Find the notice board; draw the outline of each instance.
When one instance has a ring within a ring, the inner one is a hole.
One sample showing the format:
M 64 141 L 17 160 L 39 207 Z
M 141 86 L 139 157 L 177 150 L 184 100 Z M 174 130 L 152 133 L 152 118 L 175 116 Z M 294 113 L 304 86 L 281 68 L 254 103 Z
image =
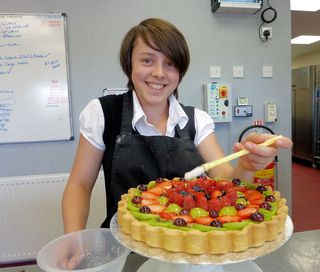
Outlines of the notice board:
M 50 13 L 48 14 L 0 14 L 0 144 L 7 143 L 69 140 L 73 140 L 70 93 L 69 89 L 66 28 L 66 15 Z

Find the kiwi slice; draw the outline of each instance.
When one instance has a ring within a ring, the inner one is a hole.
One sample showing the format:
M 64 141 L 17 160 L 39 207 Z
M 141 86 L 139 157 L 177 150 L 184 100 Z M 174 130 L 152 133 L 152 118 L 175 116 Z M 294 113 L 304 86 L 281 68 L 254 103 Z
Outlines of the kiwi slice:
M 259 208 L 258 212 L 259 211 L 262 215 L 263 213 L 264 219 L 264 221 L 268 221 L 272 220 L 272 212 L 263 208 Z
M 156 181 L 152 180 L 154 181 L 150 181 L 147 185 L 148 189 L 150 189 L 154 187 L 155 187 L 156 183 Z
M 153 226 L 166 227 L 167 229 L 170 225 L 170 222 L 165 220 L 162 220 L 158 218 L 157 219 L 153 219 L 148 221 L 148 225 L 149 224 Z
M 203 225 L 201 224 L 193 223 L 191 226 L 192 228 L 200 231 L 205 232 L 216 230 L 221 231 L 226 231 L 226 229 L 222 228 L 218 228 L 216 227 Z
M 272 215 L 275 215 L 277 213 L 278 207 L 278 201 L 274 201 L 276 202 L 268 202 L 270 203 L 272 208 L 271 207 L 271 211 L 270 211 Z
M 149 213 L 150 214 L 146 213 L 142 213 L 138 211 L 137 212 L 133 211 L 132 210 L 132 215 L 136 218 L 142 220 L 150 220 L 155 219 L 160 217 L 158 215 Z
M 225 223 L 223 224 L 223 228 L 230 230 L 241 230 L 246 226 L 250 224 L 250 221 L 249 220 L 245 220 L 240 222 L 235 222 Z

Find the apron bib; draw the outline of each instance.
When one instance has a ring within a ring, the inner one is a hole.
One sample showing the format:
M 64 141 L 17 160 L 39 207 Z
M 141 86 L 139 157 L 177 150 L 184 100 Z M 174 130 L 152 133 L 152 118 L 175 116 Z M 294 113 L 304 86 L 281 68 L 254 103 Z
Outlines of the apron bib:
M 132 99 L 125 95 L 123 98 L 122 117 L 121 130 L 116 139 L 112 160 L 111 177 L 110 186 L 106 186 L 111 190 L 113 201 L 108 200 L 107 213 L 107 217 L 101 227 L 109 227 L 110 221 L 112 217 L 117 210 L 117 204 L 120 199 L 122 194 L 127 193 L 128 189 L 158 178 L 166 178 L 171 179 L 175 177 L 182 177 L 184 173 L 203 163 L 202 159 L 198 153 L 194 144 L 187 131 L 187 125 L 182 131 L 177 124 L 175 131 L 175 137 L 161 136 L 143 136 L 132 129 L 133 107 L 133 103 Z

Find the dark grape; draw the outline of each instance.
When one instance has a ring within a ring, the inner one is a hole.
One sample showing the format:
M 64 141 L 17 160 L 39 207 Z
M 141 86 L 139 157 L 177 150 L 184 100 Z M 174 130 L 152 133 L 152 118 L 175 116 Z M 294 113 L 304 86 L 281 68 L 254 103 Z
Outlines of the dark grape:
M 140 184 L 139 186 L 138 184 L 138 189 L 142 192 L 143 191 L 147 191 L 148 189 L 147 185 L 145 184 Z
M 260 212 L 256 212 L 251 215 L 250 219 L 256 222 L 262 222 L 264 219 L 263 213 L 262 215 Z
M 210 224 L 210 226 L 217 227 L 218 228 L 222 228 L 223 226 L 223 224 L 218 220 L 217 219 L 213 220 Z
M 181 209 L 179 213 L 179 215 L 188 215 L 189 213 L 190 212 L 186 209 Z
M 235 205 L 235 209 L 239 211 L 240 210 L 241 210 L 245 209 L 245 205 L 244 205 L 240 203 Z
M 156 182 L 159 183 L 163 182 L 163 178 L 158 178 L 157 177 Z
M 140 196 L 134 196 L 131 201 L 133 202 L 131 203 L 137 204 L 141 203 L 142 199 Z
M 234 178 L 233 180 L 232 178 L 232 183 L 235 185 L 239 186 L 241 183 L 240 179 L 238 178 Z
M 265 201 L 270 202 L 275 202 L 276 200 L 276 199 L 273 195 L 269 195 L 265 197 Z
M 147 214 L 151 213 L 151 209 L 147 206 L 143 206 L 138 210 L 142 213 L 146 213 Z
M 264 186 L 260 185 L 256 187 L 256 190 L 260 192 L 261 193 L 265 192 L 263 191 L 267 191 L 267 190 Z
M 193 190 L 197 192 L 199 192 L 203 191 L 202 188 L 197 185 L 196 185 L 192 187 Z
M 187 226 L 187 222 L 182 218 L 176 218 L 173 223 L 174 225 L 179 226 Z
M 219 215 L 218 211 L 214 210 L 211 210 L 209 213 L 210 216 L 214 218 L 218 217 Z
M 272 208 L 271 204 L 268 202 L 263 202 L 258 206 L 261 208 L 263 208 L 270 211 Z

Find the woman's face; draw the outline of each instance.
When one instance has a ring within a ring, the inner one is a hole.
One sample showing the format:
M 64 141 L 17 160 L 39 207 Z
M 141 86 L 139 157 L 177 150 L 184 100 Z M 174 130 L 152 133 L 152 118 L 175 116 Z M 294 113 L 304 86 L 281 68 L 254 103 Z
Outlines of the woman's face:
M 148 46 L 142 39 L 138 38 L 132 52 L 132 58 L 131 62 L 132 66 L 132 74 L 131 76 L 134 87 L 140 102 L 142 106 L 154 105 L 158 104 L 167 103 L 168 96 L 177 88 L 179 81 L 179 72 L 171 60 L 167 58 L 164 54 Z

